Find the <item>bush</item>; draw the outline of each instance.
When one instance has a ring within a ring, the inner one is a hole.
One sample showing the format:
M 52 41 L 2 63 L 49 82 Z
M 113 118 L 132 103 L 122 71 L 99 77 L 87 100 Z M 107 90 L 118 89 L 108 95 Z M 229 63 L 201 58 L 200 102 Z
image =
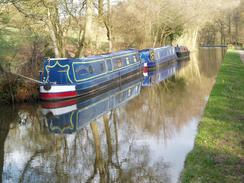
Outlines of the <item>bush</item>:
M 21 79 L 17 79 L 12 77 L 9 77 L 7 81 L 7 79 L 3 80 L 2 81 L 0 84 L 0 103 L 9 103 L 7 104 L 18 102 L 18 103 L 27 102 L 32 102 L 38 100 L 38 84 L 27 82 Z

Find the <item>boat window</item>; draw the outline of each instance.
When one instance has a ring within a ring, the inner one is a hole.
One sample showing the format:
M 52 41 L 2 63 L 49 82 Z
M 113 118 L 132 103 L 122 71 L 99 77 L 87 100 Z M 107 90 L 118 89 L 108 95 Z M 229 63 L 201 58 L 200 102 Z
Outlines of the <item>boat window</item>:
M 75 68 L 75 73 L 81 75 L 85 75 L 90 74 L 90 70 L 89 67 L 82 65 L 77 65 Z
M 121 58 L 117 58 L 119 59 L 115 59 L 114 58 L 113 63 L 114 68 L 112 69 L 118 69 L 122 67 L 123 67 L 123 63 Z
M 112 64 L 110 59 L 106 61 L 107 67 L 107 68 L 109 71 L 112 70 Z
M 102 61 L 102 63 L 100 63 L 102 73 L 103 72 L 105 72 L 106 68 L 105 70 L 105 65 Z
M 118 68 L 122 67 L 122 60 L 120 58 L 117 62 Z
M 89 72 L 92 74 L 94 71 L 92 66 L 90 64 L 89 66 Z
M 126 64 L 129 65 L 129 59 L 130 58 L 126 57 Z
M 161 51 L 163 52 L 162 56 L 167 56 L 167 50 L 166 50 Z
M 133 56 L 134 63 L 135 62 L 137 62 L 136 56 Z
M 89 73 L 89 71 L 85 69 L 81 69 L 81 71 L 80 69 L 78 73 L 81 75 L 85 75 Z
M 106 72 L 106 66 L 105 62 L 95 62 L 91 63 L 74 63 L 73 65 L 75 77 L 75 80 L 78 81 L 86 80 L 102 74 L 105 72 Z
M 132 93 L 132 89 L 130 87 L 128 90 L 128 97 L 130 97 Z

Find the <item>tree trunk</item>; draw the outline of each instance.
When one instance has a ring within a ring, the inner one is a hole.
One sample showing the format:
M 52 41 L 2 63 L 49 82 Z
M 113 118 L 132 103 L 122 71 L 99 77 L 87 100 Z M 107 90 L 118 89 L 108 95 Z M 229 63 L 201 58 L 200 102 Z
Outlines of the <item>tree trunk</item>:
M 50 8 L 48 8 L 48 27 L 50 32 L 50 36 L 52 41 L 55 55 L 55 57 L 59 57 L 61 56 L 58 45 L 57 38 L 55 32 L 54 25 L 53 27 L 52 20 L 50 10 Z
M 84 31 L 83 29 L 82 31 L 80 26 L 79 37 L 79 38 L 77 50 L 75 54 L 75 57 L 80 57 L 82 52 L 82 50 L 84 46 L 84 39 L 85 39 L 84 35 Z
M 85 28 L 83 36 L 84 36 L 84 44 L 85 48 L 87 48 L 91 49 L 92 33 L 93 12 L 93 1 L 95 0 L 87 0 L 86 7 L 86 17 Z
M 240 41 L 239 39 L 240 43 L 242 43 L 244 46 L 244 0 L 241 0 L 240 3 L 239 9 L 240 15 L 240 24 L 239 29 Z
M 231 15 L 229 15 L 228 18 L 228 31 L 229 37 L 228 35 L 229 39 L 229 43 L 232 43 L 232 39 L 231 28 Z
M 12 122 L 15 123 L 16 117 L 17 115 L 15 110 L 11 111 L 10 108 L 3 107 L 0 109 L 3 114 L 6 114 L 4 115 L 0 115 L 0 182 L 2 182 L 4 162 L 4 157 L 5 151 L 4 147 L 5 141 L 8 135 L 10 128 L 10 126 Z
M 109 46 L 109 52 L 112 52 L 113 48 L 112 37 L 112 30 L 111 15 L 111 7 L 110 0 L 107 0 L 107 15 L 108 16 L 104 17 L 104 24 L 106 28 L 107 34 L 107 38 Z
M 98 0 L 98 9 L 99 17 L 102 17 L 104 12 L 103 13 L 103 8 L 104 0 Z

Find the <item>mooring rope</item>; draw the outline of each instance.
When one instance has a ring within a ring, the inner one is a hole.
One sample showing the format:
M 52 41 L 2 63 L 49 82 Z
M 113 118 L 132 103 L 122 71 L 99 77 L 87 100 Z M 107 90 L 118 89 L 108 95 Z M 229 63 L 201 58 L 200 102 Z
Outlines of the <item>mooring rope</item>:
M 32 78 L 30 78 L 26 76 L 20 74 L 8 72 L 10 74 L 18 76 L 26 79 L 39 84 L 43 84 L 43 82 L 37 80 Z

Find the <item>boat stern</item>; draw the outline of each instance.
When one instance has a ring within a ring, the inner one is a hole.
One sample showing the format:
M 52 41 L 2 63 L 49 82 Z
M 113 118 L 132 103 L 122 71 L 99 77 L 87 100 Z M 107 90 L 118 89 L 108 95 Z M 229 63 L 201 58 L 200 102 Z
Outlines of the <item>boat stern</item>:
M 45 84 L 40 86 L 40 99 L 43 100 L 59 100 L 64 99 L 73 98 L 78 96 L 78 94 L 76 90 L 76 85 L 57 85 Z
M 154 53 L 152 49 L 143 49 L 145 50 L 140 50 L 140 59 L 142 60 L 143 68 L 143 72 L 147 72 L 150 68 L 154 68 L 156 65 L 154 58 Z

